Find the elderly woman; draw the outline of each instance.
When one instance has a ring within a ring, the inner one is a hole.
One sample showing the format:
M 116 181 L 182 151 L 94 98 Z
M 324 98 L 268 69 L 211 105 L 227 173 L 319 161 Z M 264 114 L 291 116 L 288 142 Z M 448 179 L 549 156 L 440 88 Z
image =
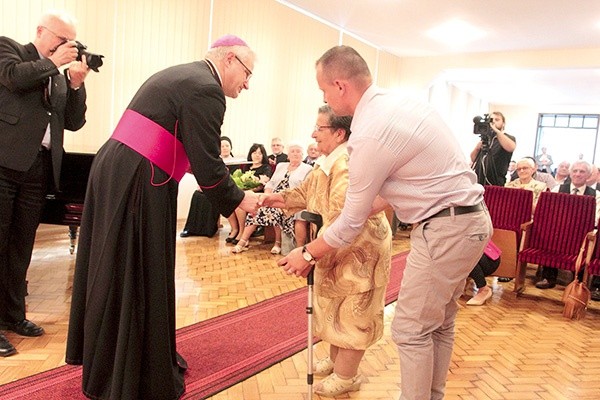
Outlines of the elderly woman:
M 248 243 L 257 226 L 273 226 L 275 233 L 275 244 L 271 250 L 272 254 L 281 254 L 281 244 L 282 230 L 289 235 L 293 235 L 294 230 L 293 217 L 285 217 L 281 209 L 268 207 L 261 207 L 255 216 L 248 215 L 246 218 L 245 227 L 239 242 L 231 252 L 238 253 L 248 250 Z M 295 144 L 290 144 L 288 151 L 288 156 L 289 162 L 282 162 L 278 163 L 272 177 L 266 184 L 264 188 L 264 193 L 275 193 L 298 186 L 312 169 L 312 166 L 302 162 L 303 152 L 302 146 Z
M 383 336 L 383 317 L 385 289 L 389 280 L 391 247 L 391 230 L 384 213 L 380 212 L 370 217 L 359 236 L 349 245 L 327 255 L 317 261 L 315 265 L 315 277 L 314 334 L 330 345 L 329 357 L 318 361 L 315 367 L 315 375 L 328 375 L 325 379 L 315 385 L 314 389 L 317 394 L 331 397 L 359 389 L 363 378 L 358 373 L 358 367 L 366 349 Z M 285 208 L 291 213 L 304 209 L 320 214 L 323 218 L 323 230 L 332 224 L 342 210 L 348 185 L 348 155 L 346 144 L 350 134 L 351 117 L 336 117 L 329 106 L 324 106 L 319 109 L 317 121 L 312 137 L 316 140 L 319 149 L 326 157 L 318 159 L 312 173 L 297 188 L 277 194 L 266 195 L 262 204 Z
M 511 188 L 519 188 L 533 191 L 533 207 L 535 208 L 541 192 L 546 191 L 548 186 L 544 183 L 533 179 L 533 175 L 536 171 L 536 163 L 530 158 L 523 158 L 517 162 L 516 170 L 519 178 L 506 184 L 505 186 Z

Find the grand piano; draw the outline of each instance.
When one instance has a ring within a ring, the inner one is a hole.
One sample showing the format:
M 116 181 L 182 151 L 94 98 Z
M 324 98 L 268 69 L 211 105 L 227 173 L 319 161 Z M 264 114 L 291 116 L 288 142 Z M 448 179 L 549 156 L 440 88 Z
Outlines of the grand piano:
M 72 255 L 74 253 L 78 229 L 80 225 L 87 183 L 93 159 L 96 154 L 88 153 L 64 153 L 61 172 L 61 188 L 60 192 L 53 192 L 46 195 L 46 203 L 42 213 L 40 223 L 61 225 L 68 226 L 69 230 L 70 244 L 69 250 Z

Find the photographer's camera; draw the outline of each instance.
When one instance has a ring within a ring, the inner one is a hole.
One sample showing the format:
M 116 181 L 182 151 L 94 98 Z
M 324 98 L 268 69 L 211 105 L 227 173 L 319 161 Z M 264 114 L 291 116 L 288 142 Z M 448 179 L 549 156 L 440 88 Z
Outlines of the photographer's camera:
M 105 56 L 92 53 L 86 51 L 87 46 L 76 40 L 76 46 L 78 53 L 76 60 L 81 62 L 82 57 L 86 57 L 86 62 L 89 68 L 95 71 L 95 72 L 99 72 L 98 68 L 103 65 L 103 60 L 101 59 Z

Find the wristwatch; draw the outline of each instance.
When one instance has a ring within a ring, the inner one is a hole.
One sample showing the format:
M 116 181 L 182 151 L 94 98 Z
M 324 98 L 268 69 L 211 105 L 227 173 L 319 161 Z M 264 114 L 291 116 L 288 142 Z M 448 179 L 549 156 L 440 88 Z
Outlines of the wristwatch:
M 314 266 L 316 264 L 316 260 L 308 250 L 305 244 L 302 249 L 302 255 L 305 261 L 306 261 L 312 266 Z

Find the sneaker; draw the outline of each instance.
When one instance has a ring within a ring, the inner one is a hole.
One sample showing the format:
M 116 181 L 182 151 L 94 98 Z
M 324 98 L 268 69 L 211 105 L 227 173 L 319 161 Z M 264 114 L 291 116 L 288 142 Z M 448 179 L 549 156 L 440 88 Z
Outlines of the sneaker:
M 334 362 L 328 357 L 321 359 L 316 362 L 314 367 L 313 374 L 317 376 L 327 376 L 331 374 L 333 372 L 334 368 Z
M 600 301 L 600 288 L 598 287 L 596 288 L 594 288 L 591 292 L 591 300 L 596 301 Z
M 350 379 L 341 379 L 337 374 L 333 373 L 322 381 L 316 384 L 314 388 L 314 392 L 319 395 L 327 397 L 334 397 L 342 394 L 359 390 L 362 382 L 362 375 L 357 375 Z

